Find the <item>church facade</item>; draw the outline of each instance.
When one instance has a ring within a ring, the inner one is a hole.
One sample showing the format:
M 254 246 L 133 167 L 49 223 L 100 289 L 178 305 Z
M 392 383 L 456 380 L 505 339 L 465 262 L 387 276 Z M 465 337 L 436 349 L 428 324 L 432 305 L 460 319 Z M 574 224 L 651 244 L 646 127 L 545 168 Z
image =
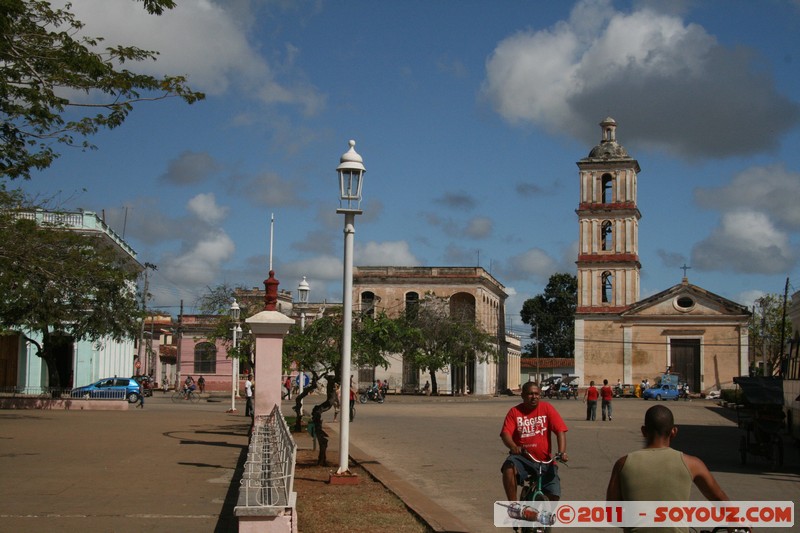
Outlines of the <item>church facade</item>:
M 578 290 L 575 323 L 575 372 L 584 383 L 621 380 L 633 384 L 647 379 L 652 383 L 665 372 L 678 373 L 694 392 L 733 387 L 733 376 L 746 375 L 748 368 L 748 325 L 750 314 L 747 308 L 689 283 L 685 273 L 681 283 L 640 301 L 639 222 L 642 216 L 637 205 L 639 164 L 616 139 L 616 121 L 609 117 L 601 121 L 601 142 L 577 163 L 579 170 L 580 194 L 578 209 L 579 239 L 577 263 Z

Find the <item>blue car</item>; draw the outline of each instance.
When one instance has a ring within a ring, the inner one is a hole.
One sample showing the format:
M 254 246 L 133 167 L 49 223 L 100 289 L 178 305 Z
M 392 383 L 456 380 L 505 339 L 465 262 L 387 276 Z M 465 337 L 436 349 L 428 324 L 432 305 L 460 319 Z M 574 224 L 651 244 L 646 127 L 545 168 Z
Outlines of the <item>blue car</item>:
M 89 385 L 72 389 L 70 395 L 74 398 L 113 399 L 127 399 L 129 403 L 134 403 L 138 401 L 141 393 L 141 387 L 135 379 L 113 377 L 115 378 L 105 378 Z
M 655 387 L 646 389 L 642 395 L 644 400 L 654 399 L 657 400 L 666 400 L 670 399 L 678 401 L 679 397 L 679 391 L 676 385 L 670 384 L 665 384 Z

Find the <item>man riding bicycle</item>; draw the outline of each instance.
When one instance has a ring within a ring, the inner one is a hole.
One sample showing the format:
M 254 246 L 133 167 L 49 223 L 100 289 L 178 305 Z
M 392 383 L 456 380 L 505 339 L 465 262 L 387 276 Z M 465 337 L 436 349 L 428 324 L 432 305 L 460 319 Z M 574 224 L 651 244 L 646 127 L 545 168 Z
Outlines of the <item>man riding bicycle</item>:
M 539 386 L 533 382 L 528 382 L 523 385 L 521 396 L 523 402 L 511 408 L 506 415 L 500 435 L 501 439 L 510 452 L 501 468 L 504 489 L 508 501 L 517 501 L 517 485 L 521 485 L 530 477 L 536 475 L 537 469 L 536 464 L 522 454 L 524 448 L 536 461 L 547 461 L 551 459 L 551 433 L 555 433 L 557 442 L 557 450 L 561 455 L 561 461 L 568 462 L 566 450 L 566 433 L 568 429 L 559 413 L 550 403 L 540 401 L 541 394 Z M 557 466 L 554 462 L 546 466 L 542 475 L 542 490 L 551 501 L 559 500 L 561 492 Z

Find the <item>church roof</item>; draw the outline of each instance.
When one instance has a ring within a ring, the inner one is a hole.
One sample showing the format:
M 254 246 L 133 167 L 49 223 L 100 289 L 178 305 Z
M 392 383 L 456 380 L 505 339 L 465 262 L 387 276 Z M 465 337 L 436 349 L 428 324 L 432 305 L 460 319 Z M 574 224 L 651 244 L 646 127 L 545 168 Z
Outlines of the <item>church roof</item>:
M 601 159 L 605 160 L 612 159 L 630 159 L 630 156 L 622 145 L 615 141 L 604 141 L 592 148 L 587 158 L 588 159 Z
M 678 308 L 685 312 L 691 312 L 697 301 L 707 305 L 710 304 L 717 308 L 720 314 L 729 315 L 749 316 L 750 312 L 747 307 L 720 296 L 696 285 L 690 284 L 685 277 L 682 282 L 638 302 L 633 305 L 620 315 L 627 316 L 639 314 L 644 310 L 653 307 L 662 302 L 673 300 Z

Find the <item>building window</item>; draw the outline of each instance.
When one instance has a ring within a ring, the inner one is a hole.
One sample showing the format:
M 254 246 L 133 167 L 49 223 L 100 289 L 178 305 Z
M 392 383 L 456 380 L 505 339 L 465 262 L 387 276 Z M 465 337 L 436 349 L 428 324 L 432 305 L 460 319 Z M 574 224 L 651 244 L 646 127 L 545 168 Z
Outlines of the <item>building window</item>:
M 375 311 L 375 294 L 370 291 L 366 291 L 361 293 L 361 311 L 362 315 L 374 317 Z
M 419 306 L 419 294 L 415 292 L 406 293 L 405 300 L 405 311 L 407 319 L 414 319 L 417 317 Z
M 216 361 L 217 349 L 215 345 L 209 342 L 203 342 L 195 345 L 194 356 L 194 373 L 199 374 L 207 373 L 212 374 L 216 374 Z
M 602 303 L 609 303 L 612 301 L 613 291 L 613 275 L 607 271 L 602 273 L 601 277 Z
M 685 296 L 680 296 L 674 300 L 674 305 L 677 310 L 683 312 L 687 312 L 692 310 L 695 305 L 695 301 L 691 297 L 683 295 Z
M 601 226 L 601 249 L 604 251 L 609 251 L 613 249 L 613 225 L 611 221 L 604 221 Z
M 603 174 L 601 181 L 602 186 L 601 191 L 601 203 L 606 204 L 613 202 L 613 184 L 614 178 L 609 174 Z

